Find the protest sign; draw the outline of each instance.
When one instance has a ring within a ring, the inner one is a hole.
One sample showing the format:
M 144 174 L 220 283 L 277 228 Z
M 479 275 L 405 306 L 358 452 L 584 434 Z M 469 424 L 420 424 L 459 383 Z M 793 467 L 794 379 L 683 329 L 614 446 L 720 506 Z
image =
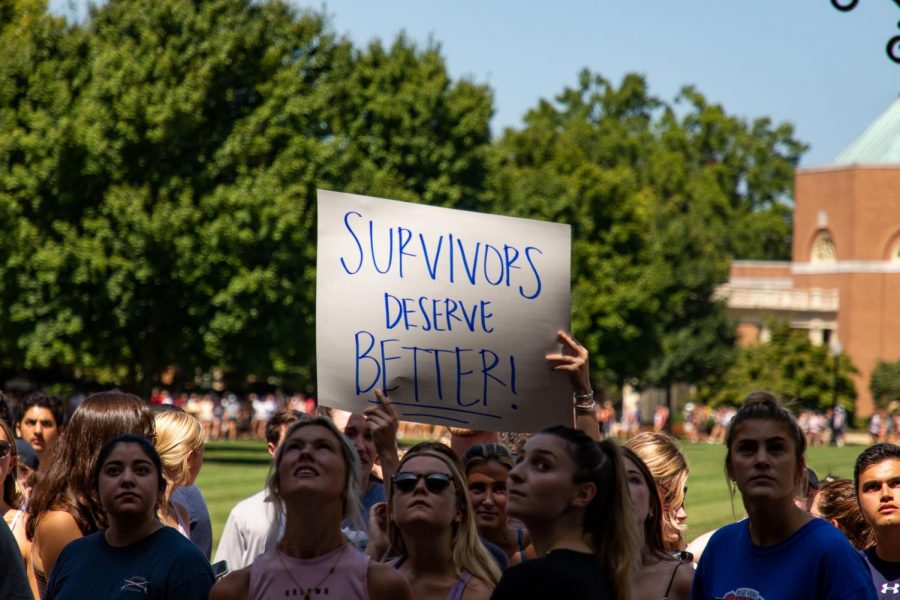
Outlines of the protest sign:
M 467 428 L 503 431 L 535 431 L 553 424 L 572 424 L 572 392 L 565 374 L 551 371 L 543 357 L 559 351 L 557 332 L 569 329 L 571 232 L 567 225 L 476 213 L 319 190 L 316 310 L 317 393 L 320 404 L 358 413 L 375 400 L 375 388 L 388 393 L 400 419 Z

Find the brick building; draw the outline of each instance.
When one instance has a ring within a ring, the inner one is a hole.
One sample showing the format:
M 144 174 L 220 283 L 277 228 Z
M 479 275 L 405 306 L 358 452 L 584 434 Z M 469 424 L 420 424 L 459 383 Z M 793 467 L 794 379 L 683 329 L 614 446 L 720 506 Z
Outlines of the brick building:
M 729 310 L 739 318 L 739 335 L 743 344 L 766 340 L 765 319 L 768 314 L 789 321 L 793 327 L 808 330 L 813 343 L 839 343 L 859 370 L 856 380 L 858 394 L 857 413 L 865 417 L 874 410 L 869 388 L 869 376 L 879 360 L 900 360 L 900 99 L 896 101 L 828 165 L 798 170 L 796 175 L 792 257 L 790 262 L 734 261 L 728 283 L 719 289 L 728 299 Z

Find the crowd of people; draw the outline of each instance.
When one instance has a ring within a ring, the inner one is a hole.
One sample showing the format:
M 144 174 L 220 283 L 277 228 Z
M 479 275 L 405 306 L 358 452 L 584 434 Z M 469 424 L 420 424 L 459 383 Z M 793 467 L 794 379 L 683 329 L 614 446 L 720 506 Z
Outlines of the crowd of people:
M 622 445 L 604 436 L 587 369 L 587 351 L 567 334 L 559 334 L 567 352 L 547 356 L 549 367 L 567 374 L 572 386 L 572 423 L 524 436 L 454 429 L 448 443 L 423 442 L 400 454 L 397 442 L 399 424 L 389 398 L 381 394 L 362 414 L 351 414 L 258 398 L 259 419 L 249 425 L 249 434 L 265 437 L 272 464 L 265 488 L 232 508 L 213 557 L 209 513 L 194 483 L 203 463 L 204 444 L 215 428 L 204 422 L 203 398 L 154 402 L 117 391 L 95 393 L 82 400 L 66 421 L 61 399 L 41 392 L 26 396 L 13 416 L 0 396 L 0 476 L 5 527 L 0 527 L 0 598 L 15 600 L 142 597 L 182 599 L 342 598 L 471 600 L 536 598 L 762 600 L 809 598 L 867 600 L 900 594 L 900 446 L 882 442 L 864 450 L 856 461 L 853 480 L 817 477 L 805 464 L 808 434 L 771 393 L 753 392 L 723 425 L 724 469 L 735 499 L 740 496 L 745 518 L 688 542 L 685 535 L 689 466 L 676 439 L 661 431 L 638 432 Z

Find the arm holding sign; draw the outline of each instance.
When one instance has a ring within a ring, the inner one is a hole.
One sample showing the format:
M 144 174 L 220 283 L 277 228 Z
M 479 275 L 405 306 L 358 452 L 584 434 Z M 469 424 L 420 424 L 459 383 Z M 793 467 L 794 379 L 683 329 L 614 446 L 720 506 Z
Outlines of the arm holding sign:
M 375 394 L 379 404 L 367 407 L 364 412 L 368 425 L 371 431 L 382 470 L 382 474 L 385 484 L 385 488 L 390 489 L 391 477 L 395 472 L 399 463 L 397 441 L 397 435 L 399 424 L 397 417 L 388 397 L 384 395 L 381 391 L 376 389 Z
M 589 351 L 567 333 L 560 330 L 558 338 L 564 347 L 564 354 L 548 354 L 545 358 L 554 371 L 564 371 L 568 373 L 573 390 L 575 405 L 575 428 L 580 430 L 596 441 L 600 441 L 600 429 L 595 413 L 595 404 L 589 376 Z

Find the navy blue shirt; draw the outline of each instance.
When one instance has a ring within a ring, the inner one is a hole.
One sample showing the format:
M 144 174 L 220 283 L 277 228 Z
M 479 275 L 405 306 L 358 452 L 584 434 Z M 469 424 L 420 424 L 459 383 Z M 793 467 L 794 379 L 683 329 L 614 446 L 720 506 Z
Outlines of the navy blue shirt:
M 900 563 L 885 561 L 878 557 L 876 553 L 876 547 L 871 547 L 861 552 L 860 553 L 868 566 L 878 598 L 896 598 L 900 599 Z
M 135 599 L 162 600 L 206 600 L 215 581 L 209 564 L 199 549 L 175 529 L 165 526 L 137 543 L 123 547 L 112 547 L 105 541 L 105 529 L 69 543 L 63 550 L 53 568 L 44 600 L 81 600 L 87 598 L 94 600 Z

